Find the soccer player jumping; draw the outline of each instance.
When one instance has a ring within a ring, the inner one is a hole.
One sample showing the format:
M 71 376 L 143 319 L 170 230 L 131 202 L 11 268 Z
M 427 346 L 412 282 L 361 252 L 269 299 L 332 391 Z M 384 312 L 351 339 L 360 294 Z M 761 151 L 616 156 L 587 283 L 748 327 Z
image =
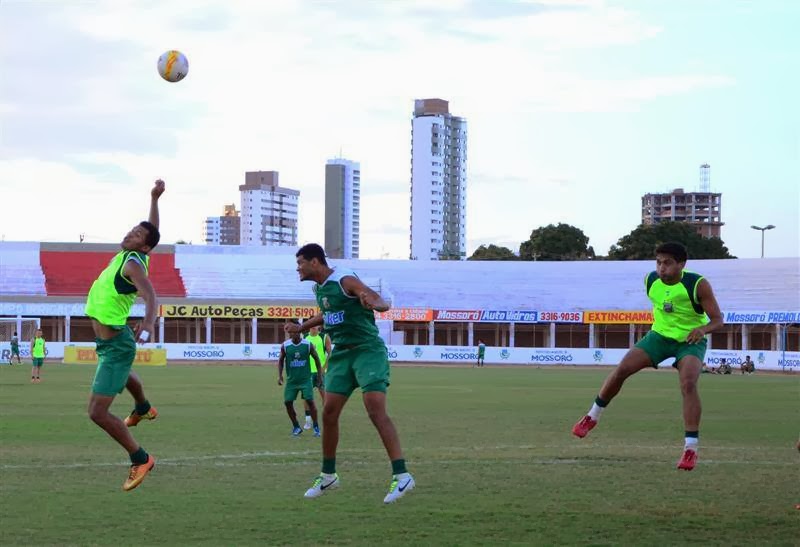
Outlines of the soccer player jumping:
M 95 375 L 88 409 L 89 417 L 128 452 L 131 462 L 128 478 L 121 487 L 126 491 L 136 488 L 155 465 L 155 460 L 134 440 L 128 428 L 136 426 L 141 420 L 156 419 L 157 411 L 146 399 L 141 381 L 131 370 L 136 354 L 136 342 L 144 343 L 152 338 L 158 305 L 155 292 L 148 278 L 149 268 L 149 253 L 160 240 L 158 201 L 165 188 L 164 181 L 158 180 L 151 191 L 149 221 L 143 221 L 128 232 L 121 244 L 122 250 L 115 256 L 93 284 L 87 298 L 86 315 L 90 317 L 97 342 L 98 364 Z M 134 411 L 123 421 L 108 411 L 115 397 L 126 388 L 136 401 Z M 145 316 L 134 332 L 127 326 L 130 310 L 138 294 L 145 300 Z
M 618 393 L 627 378 L 645 368 L 652 367 L 669 358 L 675 358 L 673 366 L 678 370 L 683 401 L 683 413 L 685 429 L 685 448 L 676 468 L 688 471 L 694 469 L 697 458 L 701 403 L 697 385 L 707 346 L 706 336 L 723 325 L 723 318 L 709 282 L 699 274 L 684 270 L 687 259 L 687 249 L 680 243 L 663 243 L 656 248 L 656 269 L 645 277 L 646 292 L 653 304 L 654 323 L 650 332 L 630 349 L 616 368 L 606 379 L 588 414 L 575 424 L 571 432 L 582 439 L 596 426 L 603 410 Z

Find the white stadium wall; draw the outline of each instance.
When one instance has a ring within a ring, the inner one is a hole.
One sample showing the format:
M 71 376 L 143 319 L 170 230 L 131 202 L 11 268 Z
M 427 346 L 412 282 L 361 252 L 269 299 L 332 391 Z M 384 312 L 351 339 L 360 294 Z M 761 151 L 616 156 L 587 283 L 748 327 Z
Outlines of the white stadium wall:
M 489 364 L 531 366 L 571 365 L 577 366 L 616 365 L 626 353 L 627 349 L 547 348 L 508 348 L 486 347 L 485 362 Z M 165 348 L 168 361 L 202 361 L 225 362 L 254 361 L 271 362 L 277 361 L 281 346 L 277 344 L 148 344 L 141 347 L 153 349 Z M 389 345 L 387 350 L 390 361 L 394 363 L 445 364 L 470 364 L 477 360 L 476 347 L 458 346 L 401 346 Z M 723 358 L 736 369 L 749 355 L 759 370 L 794 372 L 800 370 L 800 352 L 717 350 L 708 350 L 705 361 L 711 367 L 717 367 Z M 63 359 L 64 348 L 70 345 L 94 349 L 94 343 L 69 344 L 49 341 L 46 346 L 48 359 Z M 0 347 L 0 357 L 3 363 L 7 362 L 10 349 L 9 342 L 1 342 Z M 20 352 L 23 359 L 30 358 L 29 342 L 20 342 Z M 659 368 L 671 367 L 671 359 L 659 364 Z

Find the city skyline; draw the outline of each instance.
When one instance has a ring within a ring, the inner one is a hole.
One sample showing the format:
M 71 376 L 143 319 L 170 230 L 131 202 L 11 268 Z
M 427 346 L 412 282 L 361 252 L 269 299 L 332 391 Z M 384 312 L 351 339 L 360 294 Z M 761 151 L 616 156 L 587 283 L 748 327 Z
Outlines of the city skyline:
M 493 243 L 517 249 L 536 227 L 562 222 L 581 228 L 599 255 L 640 224 L 642 194 L 697 189 L 697 165 L 713 165 L 712 191 L 725 194 L 723 241 L 736 257 L 759 257 L 761 234 L 750 226 L 777 226 L 765 235 L 765 256 L 800 255 L 800 107 L 794 97 L 800 75 L 780 66 L 794 66 L 800 44 L 792 25 L 800 16 L 797 2 L 732 3 L 714 0 L 645 3 L 628 0 L 553 0 L 485 3 L 468 0 L 427 3 L 295 2 L 236 5 L 210 0 L 193 5 L 167 0 L 158 3 L 138 2 L 71 4 L 3 3 L 0 30 L 6 39 L 0 61 L 5 77 L 0 102 L 0 194 L 9 205 L 0 222 L 0 237 L 9 240 L 78 241 L 115 242 L 148 212 L 137 205 L 157 177 L 168 182 L 162 208 L 163 242 L 203 240 L 201 219 L 236 199 L 236 189 L 225 181 L 241 180 L 241 173 L 269 165 L 303 194 L 297 242 L 324 241 L 324 193 L 318 164 L 338 153 L 359 159 L 370 178 L 361 203 L 360 257 L 409 258 L 409 114 L 417 97 L 443 97 L 470 125 L 466 227 L 468 256 L 481 244 Z M 171 47 L 182 50 L 189 60 L 189 75 L 176 85 L 163 82 L 154 69 L 157 57 Z M 447 67 L 431 61 L 431 52 L 448 61 Z M 35 215 L 30 214 L 32 188 L 36 188 Z

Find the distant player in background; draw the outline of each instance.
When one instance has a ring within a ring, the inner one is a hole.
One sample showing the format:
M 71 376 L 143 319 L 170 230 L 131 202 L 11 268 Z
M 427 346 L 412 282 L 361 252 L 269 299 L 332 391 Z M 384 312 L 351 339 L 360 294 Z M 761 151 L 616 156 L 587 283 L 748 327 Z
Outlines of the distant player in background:
M 327 334 L 321 333 L 320 327 L 313 327 L 309 332 L 306 338 L 314 347 L 320 359 L 321 363 L 320 373 L 318 373 L 316 364 L 312 359 L 311 363 L 312 385 L 318 390 L 323 406 L 325 395 L 323 378 L 322 374 L 326 372 L 327 361 L 331 351 L 331 343 L 330 338 Z M 305 403 L 305 420 L 304 429 L 309 430 L 312 426 L 312 422 L 309 404 Z
M 284 385 L 284 364 L 286 369 L 286 384 L 284 390 L 284 403 L 289 417 L 293 425 L 292 436 L 299 436 L 303 430 L 299 424 L 294 407 L 294 401 L 299 393 L 306 404 L 311 418 L 315 437 L 320 437 L 320 432 L 317 417 L 317 411 L 313 396 L 313 385 L 311 367 L 312 359 L 316 364 L 322 375 L 322 364 L 313 344 L 302 337 L 299 331 L 292 334 L 291 338 L 282 344 L 278 362 L 278 385 Z
M 10 342 L 11 348 L 9 359 L 9 364 L 13 366 L 13 357 L 16 355 L 18 365 L 21 364 L 21 359 L 20 354 L 18 333 L 15 330 Z
M 160 241 L 158 200 L 165 190 L 164 182 L 157 179 L 151 192 L 149 219 L 140 223 L 128 232 L 121 243 L 122 250 L 117 254 L 94 282 L 88 294 L 85 312 L 91 319 L 96 339 L 96 350 L 98 361 L 88 408 L 89 417 L 128 452 L 131 462 L 129 474 L 122 487 L 126 491 L 136 488 L 155 465 L 155 460 L 134 439 L 129 430 L 143 420 L 153 420 L 159 415 L 146 398 L 141 381 L 131 370 L 136 354 L 136 343 L 146 343 L 154 335 L 156 314 L 158 308 L 156 294 L 149 280 L 149 253 Z M 109 412 L 113 399 L 126 388 L 134 398 L 135 408 L 124 422 Z M 138 295 L 145 301 L 145 316 L 134 332 L 127 326 L 130 310 Z
M 336 469 L 336 454 L 339 438 L 339 417 L 352 392 L 357 388 L 361 389 L 364 406 L 384 445 L 392 466 L 392 479 L 383 503 L 392 503 L 413 489 L 416 482 L 407 470 L 398 433 L 386 410 L 387 389 L 389 385 L 390 369 L 386 347 L 375 324 L 374 311 L 387 311 L 389 306 L 380 295 L 365 285 L 352 271 L 342 268 L 333 269 L 328 266 L 324 250 L 319 244 L 307 244 L 296 252 L 298 274 L 301 281 L 315 281 L 314 291 L 321 313 L 299 325 L 287 324 L 284 329 L 291 334 L 323 325 L 326 333 L 330 335 L 333 347 L 328 363 L 325 388 L 326 393 L 323 415 L 322 448 L 322 470 L 305 494 L 305 498 L 315 498 L 338 487 L 340 482 Z
M 478 345 L 478 352 L 476 366 L 480 367 L 484 366 L 484 362 L 485 354 L 486 347 L 483 341 L 479 338 Z
M 618 393 L 627 378 L 645 368 L 652 367 L 669 358 L 675 358 L 674 367 L 678 370 L 683 401 L 683 414 L 685 430 L 685 443 L 683 455 L 677 465 L 678 469 L 692 470 L 695 466 L 697 458 L 701 403 L 697 387 L 707 346 L 706 335 L 723 326 L 723 318 L 709 282 L 699 274 L 684 270 L 688 256 L 685 247 L 679 243 L 663 243 L 656 248 L 656 269 L 645 277 L 646 292 L 653 304 L 654 323 L 650 332 L 630 349 L 616 368 L 606 379 L 588 414 L 575 424 L 572 433 L 582 439 L 596 426 L 603 410 Z
M 41 368 L 43 364 L 46 353 L 45 340 L 41 329 L 37 329 L 30 345 L 32 361 L 32 374 L 31 383 L 41 383 Z

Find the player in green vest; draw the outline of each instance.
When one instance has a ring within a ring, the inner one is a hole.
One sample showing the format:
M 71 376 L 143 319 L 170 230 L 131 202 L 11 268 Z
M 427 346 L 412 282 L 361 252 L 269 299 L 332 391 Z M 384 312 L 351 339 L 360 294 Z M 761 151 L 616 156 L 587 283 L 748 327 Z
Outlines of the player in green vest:
M 723 317 L 709 282 L 700 275 L 686 270 L 687 250 L 681 243 L 663 243 L 656 248 L 656 269 L 645 277 L 645 290 L 653 305 L 654 322 L 651 331 L 630 349 L 616 368 L 606 379 L 588 414 L 575 424 L 572 433 L 582 439 L 595 427 L 603 410 L 617 394 L 628 377 L 647 367 L 655 367 L 664 360 L 674 358 L 673 366 L 678 370 L 683 401 L 683 414 L 685 430 L 685 444 L 683 454 L 677 465 L 678 469 L 691 470 L 696 466 L 701 406 L 697 385 L 702 368 L 707 345 L 705 336 L 723 325 Z
M 485 353 L 486 347 L 484 341 L 479 339 L 478 344 L 478 349 L 476 365 L 480 367 L 484 366 Z
M 299 436 L 303 430 L 299 425 L 294 407 L 294 401 L 300 393 L 310 414 L 313 424 L 314 436 L 319 438 L 320 432 L 317 420 L 317 412 L 313 396 L 312 366 L 315 362 L 321 371 L 322 367 L 321 362 L 315 348 L 310 341 L 303 339 L 299 331 L 293 334 L 291 338 L 282 344 L 278 362 L 278 385 L 283 385 L 284 381 L 283 373 L 285 364 L 286 374 L 286 385 L 284 391 L 284 402 L 290 419 L 293 425 L 292 436 Z
M 323 406 L 325 395 L 323 377 L 327 364 L 327 361 L 331 351 L 331 345 L 330 338 L 327 334 L 321 333 L 320 327 L 312 327 L 306 337 L 307 340 L 312 343 L 320 359 L 321 365 L 319 373 L 314 362 L 311 362 L 312 385 L 318 389 Z M 311 411 L 306 403 L 305 414 L 305 423 L 303 428 L 307 430 L 312 428 Z
M 122 250 L 115 256 L 93 284 L 87 298 L 86 315 L 91 318 L 96 340 L 96 351 L 98 359 L 88 410 L 90 418 L 127 451 L 131 461 L 131 468 L 122 488 L 127 491 L 137 487 L 155 465 L 155 460 L 134 439 L 129 430 L 143 420 L 154 420 L 158 414 L 145 397 L 141 380 L 131 369 L 136 353 L 136 343 L 145 343 L 152 340 L 158 306 L 155 292 L 148 278 L 149 268 L 149 253 L 160 240 L 158 201 L 165 188 L 164 181 L 157 180 L 151 192 L 149 218 L 130 230 L 121 243 Z M 126 388 L 135 400 L 135 408 L 124 422 L 109 412 L 113 399 Z M 145 301 L 145 315 L 134 332 L 127 325 L 131 308 L 138 295 Z
M 330 336 L 333 347 L 327 366 L 322 438 L 322 471 L 305 494 L 305 498 L 315 498 L 339 486 L 340 482 L 336 470 L 336 453 L 339 437 L 339 416 L 350 395 L 357 387 L 361 389 L 363 402 L 370 418 L 380 436 L 391 462 L 392 478 L 388 494 L 384 498 L 384 504 L 393 502 L 412 490 L 415 485 L 413 477 L 407 470 L 398 434 L 386 410 L 386 392 L 389 385 L 390 374 L 387 350 L 375 324 L 374 311 L 387 311 L 390 307 L 381 296 L 365 285 L 352 271 L 342 268 L 333 269 L 328 265 L 323 248 L 317 244 L 304 245 L 296 254 L 297 269 L 301 281 L 315 281 L 314 291 L 321 313 L 301 325 L 287 324 L 284 329 L 291 334 L 324 325 L 325 332 Z
M 41 381 L 40 373 L 46 353 L 45 340 L 41 329 L 36 329 L 34 338 L 31 341 L 32 373 L 31 383 L 40 383 Z
M 17 363 L 21 365 L 21 359 L 20 354 L 18 333 L 15 330 L 10 342 L 11 346 L 11 350 L 9 356 L 9 364 L 12 365 L 13 363 L 13 357 L 16 356 L 17 358 Z

